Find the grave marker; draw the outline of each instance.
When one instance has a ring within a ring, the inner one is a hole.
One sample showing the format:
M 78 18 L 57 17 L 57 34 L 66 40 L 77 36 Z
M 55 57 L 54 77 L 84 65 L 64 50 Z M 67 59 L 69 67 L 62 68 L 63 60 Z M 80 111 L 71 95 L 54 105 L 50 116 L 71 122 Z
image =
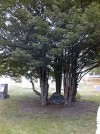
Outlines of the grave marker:
M 9 97 L 8 92 L 8 84 L 0 84 L 0 99 L 4 99 Z

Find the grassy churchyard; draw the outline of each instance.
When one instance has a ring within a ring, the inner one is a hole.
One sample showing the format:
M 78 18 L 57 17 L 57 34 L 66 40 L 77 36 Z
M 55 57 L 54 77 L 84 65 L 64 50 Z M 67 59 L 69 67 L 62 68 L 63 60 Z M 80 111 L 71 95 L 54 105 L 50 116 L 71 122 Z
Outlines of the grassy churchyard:
M 82 97 L 81 98 L 80 102 L 76 102 L 74 106 L 70 108 L 64 108 L 63 105 L 55 105 L 41 106 L 38 97 L 34 95 L 30 86 L 28 85 L 24 86 L 21 84 L 17 84 L 11 83 L 9 86 L 9 92 L 10 98 L 4 100 L 0 100 L 0 134 L 94 134 L 96 130 L 96 115 L 97 109 L 100 104 L 100 91 L 95 90 L 95 85 L 89 84 L 80 83 L 79 87 L 78 92 L 80 96 L 78 94 L 78 98 Z M 51 88 L 53 92 L 54 90 L 54 85 L 52 82 L 52 86 Z M 36 84 L 36 88 L 38 89 L 38 87 Z

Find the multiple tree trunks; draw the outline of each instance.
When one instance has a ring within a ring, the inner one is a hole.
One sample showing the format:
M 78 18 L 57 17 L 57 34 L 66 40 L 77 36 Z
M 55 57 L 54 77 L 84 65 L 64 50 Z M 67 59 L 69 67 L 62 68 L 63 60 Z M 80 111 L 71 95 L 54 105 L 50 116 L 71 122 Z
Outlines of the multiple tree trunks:
M 64 81 L 64 105 L 65 107 L 70 106 L 71 106 L 74 101 L 75 103 L 76 98 L 77 88 L 76 84 L 77 85 L 73 77 L 71 80 L 71 78 L 67 79 L 68 75 L 63 77 L 65 78 L 63 79 Z M 42 69 L 43 77 L 42 75 L 40 82 L 41 80 L 40 84 L 41 82 L 40 86 L 41 90 L 41 103 L 42 105 L 46 105 L 48 102 L 48 87 L 49 89 L 48 83 L 48 79 L 46 75 L 46 72 L 43 70 Z M 56 95 L 59 96 L 61 95 L 61 87 L 59 87 L 59 84 L 58 86 L 56 82 L 57 87 L 56 88 Z M 53 101 L 57 101 L 56 100 L 52 100 L 51 105 Z M 63 101 L 62 99 L 61 103 Z M 58 87 L 58 92 L 57 90 Z M 59 103 L 60 105 L 60 102 Z
M 76 69 L 75 64 L 72 66 L 70 63 L 72 62 L 73 58 L 72 56 L 69 60 L 70 64 L 69 62 L 69 66 L 67 63 L 67 72 L 65 69 L 63 81 L 64 85 L 63 84 L 64 88 L 63 86 L 64 90 L 64 105 L 67 106 L 71 106 L 72 102 L 75 102 L 76 98 L 77 88 L 77 84 Z M 46 105 L 47 104 L 48 96 L 48 79 L 47 72 L 46 68 L 41 68 L 40 82 L 41 92 L 41 103 L 42 105 Z M 62 66 L 61 59 L 56 59 L 55 62 L 56 62 L 56 66 L 54 67 L 54 71 L 56 86 L 56 93 L 57 95 L 61 95 L 61 91 L 62 77 Z
M 67 76 L 65 73 L 64 75 L 64 101 L 65 99 L 64 104 L 66 106 L 71 106 L 73 102 L 75 102 L 76 99 L 77 87 L 76 81 L 73 75 L 72 76 L 71 78 L 68 73 Z M 69 77 L 69 78 L 68 79 L 68 77 Z
M 65 108 L 67 106 L 71 106 L 73 102 L 77 101 L 76 100 L 77 88 L 78 82 L 77 65 L 77 61 L 75 56 L 74 55 L 74 49 L 70 48 L 72 49 L 68 49 L 70 50 L 66 52 L 66 49 L 65 51 L 65 55 L 62 55 L 61 54 L 61 59 L 55 59 L 56 66 L 54 66 L 54 71 L 56 86 L 56 95 L 61 95 L 61 93 L 62 81 L 63 81 L 64 97 L 64 104 Z M 40 70 L 40 80 L 41 96 L 41 103 L 42 105 L 46 105 L 48 102 L 48 90 L 49 86 L 48 81 L 48 69 L 45 67 L 41 67 Z M 66 58 L 66 55 L 68 58 L 70 59 L 68 59 L 63 62 L 63 65 L 62 62 L 63 56 L 65 56 L 65 60 Z M 69 54 L 70 52 L 70 56 Z M 74 61 L 74 65 L 73 63 Z

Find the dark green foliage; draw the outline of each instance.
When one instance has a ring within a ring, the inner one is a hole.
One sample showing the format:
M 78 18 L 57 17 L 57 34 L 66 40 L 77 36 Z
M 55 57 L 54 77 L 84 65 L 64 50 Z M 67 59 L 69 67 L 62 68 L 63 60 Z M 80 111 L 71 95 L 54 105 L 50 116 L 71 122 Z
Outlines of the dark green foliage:
M 78 83 L 85 74 L 92 69 L 100 65 L 100 59 L 98 58 L 100 55 L 100 23 L 100 3 L 92 3 L 89 1 L 80 1 L 58 0 L 51 1 L 43 0 L 37 0 L 33 2 L 30 0 L 28 1 L 26 0 L 14 2 L 11 0 L 8 2 L 1 2 L 0 9 L 0 21 L 1 19 L 0 26 L 0 51 L 1 49 L 0 58 L 0 73 L 3 74 L 9 75 L 12 77 L 19 77 L 24 76 L 28 78 L 32 81 L 33 78 L 40 78 L 40 86 L 41 90 L 42 104 L 45 105 L 47 101 L 48 93 L 48 79 L 51 74 L 56 82 L 56 93 L 61 95 L 61 84 L 63 79 L 64 87 L 63 86 L 64 91 L 65 105 L 71 105 L 71 102 L 76 100 L 77 87 Z

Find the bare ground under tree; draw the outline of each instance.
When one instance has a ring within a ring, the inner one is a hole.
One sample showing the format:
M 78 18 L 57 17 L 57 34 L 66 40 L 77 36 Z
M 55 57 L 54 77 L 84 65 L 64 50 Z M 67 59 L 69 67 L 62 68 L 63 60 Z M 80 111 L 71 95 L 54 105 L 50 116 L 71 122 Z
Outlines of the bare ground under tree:
M 92 101 L 89 101 L 81 100 L 75 103 L 74 104 L 73 106 L 68 108 L 64 108 L 64 105 L 53 105 L 41 106 L 41 105 L 38 99 L 36 98 L 32 99 L 34 98 L 28 98 L 26 99 L 21 101 L 19 105 L 19 111 L 23 112 L 32 113 L 36 115 L 43 114 L 58 116 L 67 116 L 65 117 L 71 116 L 69 117 L 74 116 L 81 116 L 83 113 L 83 116 L 86 112 L 88 114 L 90 112 L 96 111 L 98 107 L 98 104 Z

